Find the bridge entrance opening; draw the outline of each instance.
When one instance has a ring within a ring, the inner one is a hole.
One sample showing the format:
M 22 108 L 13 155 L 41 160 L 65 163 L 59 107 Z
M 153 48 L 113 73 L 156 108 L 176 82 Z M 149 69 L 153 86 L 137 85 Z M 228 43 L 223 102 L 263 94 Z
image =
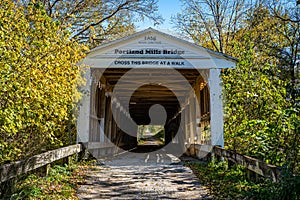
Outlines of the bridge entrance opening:
M 207 83 L 197 69 L 131 69 L 112 68 L 104 70 L 98 69 L 92 69 L 91 72 L 98 81 L 92 86 L 92 90 L 96 90 L 91 97 L 92 111 L 92 116 L 96 116 L 93 120 L 91 128 L 90 138 L 94 138 L 92 142 L 97 143 L 96 141 L 111 142 L 113 147 L 118 147 L 125 150 L 138 148 L 138 152 L 149 152 L 155 149 L 160 149 L 170 144 L 177 144 L 179 148 L 184 148 L 193 143 L 208 140 L 209 136 L 209 132 L 200 134 L 201 123 L 204 128 L 209 127 L 209 118 L 203 116 L 209 116 L 210 107 L 210 101 Z M 91 149 L 95 155 L 98 150 Z M 102 130 L 105 137 L 101 138 L 101 132 Z M 201 115 L 203 118 L 202 123 L 199 119 Z M 203 108 L 200 113 L 200 106 Z M 201 100 L 201 104 L 197 100 Z M 197 126 L 197 118 L 199 122 Z
M 163 146 L 165 143 L 165 132 L 164 125 L 139 125 L 138 128 L 137 141 L 137 145 L 140 146 L 152 146 L 150 145 L 159 146 Z

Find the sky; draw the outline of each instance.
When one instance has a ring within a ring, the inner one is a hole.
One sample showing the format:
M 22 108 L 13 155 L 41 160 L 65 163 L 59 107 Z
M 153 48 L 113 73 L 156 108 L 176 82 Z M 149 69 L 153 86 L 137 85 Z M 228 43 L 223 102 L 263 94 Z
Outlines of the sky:
M 160 25 L 159 26 L 155 26 L 148 20 L 146 20 L 143 22 L 136 23 L 137 29 L 138 31 L 146 29 L 150 27 L 154 28 L 161 31 L 166 32 L 171 31 L 171 30 L 173 26 L 171 23 L 171 16 L 175 16 L 178 12 L 180 12 L 181 3 L 180 0 L 158 0 L 158 12 L 161 14 L 165 21 Z

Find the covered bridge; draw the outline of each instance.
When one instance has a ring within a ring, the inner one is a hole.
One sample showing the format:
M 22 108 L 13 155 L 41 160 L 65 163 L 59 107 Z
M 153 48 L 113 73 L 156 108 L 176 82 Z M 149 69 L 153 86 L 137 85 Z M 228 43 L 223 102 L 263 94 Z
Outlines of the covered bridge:
M 192 144 L 207 144 L 224 146 L 223 127 L 223 108 L 222 89 L 220 75 L 221 69 L 235 67 L 235 58 L 219 53 L 210 50 L 151 28 L 145 30 L 115 41 L 101 45 L 93 49 L 81 63 L 91 66 L 86 72 L 87 81 L 84 90 L 83 97 L 80 103 L 79 115 L 77 124 L 78 134 L 78 142 L 86 143 L 88 148 L 96 158 L 106 153 L 110 153 L 137 146 L 138 126 L 150 124 L 164 126 L 165 143 L 160 150 L 180 155 Z

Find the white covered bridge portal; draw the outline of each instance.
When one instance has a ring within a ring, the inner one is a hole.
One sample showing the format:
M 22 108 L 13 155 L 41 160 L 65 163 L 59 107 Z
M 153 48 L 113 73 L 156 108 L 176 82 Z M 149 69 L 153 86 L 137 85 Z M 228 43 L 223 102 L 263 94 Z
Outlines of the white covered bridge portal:
M 160 149 L 175 154 L 181 154 L 192 144 L 207 144 L 223 146 L 223 116 L 222 93 L 220 74 L 222 68 L 231 68 L 235 66 L 235 59 L 223 54 L 217 53 L 150 28 L 125 38 L 102 45 L 92 50 L 82 62 L 90 67 L 86 74 L 87 83 L 84 89 L 84 95 L 80 105 L 79 115 L 77 127 L 78 131 L 78 142 L 86 143 L 89 150 L 96 157 L 123 149 L 127 149 L 137 146 L 138 127 L 142 125 L 159 125 L 164 127 L 164 144 Z

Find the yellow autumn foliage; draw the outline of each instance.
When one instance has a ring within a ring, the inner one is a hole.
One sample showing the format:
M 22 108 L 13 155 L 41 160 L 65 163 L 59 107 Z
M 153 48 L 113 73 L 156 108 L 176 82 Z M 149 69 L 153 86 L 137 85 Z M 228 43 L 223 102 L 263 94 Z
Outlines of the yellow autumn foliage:
M 9 0 L 1 0 L 0 5 L 0 114 L 0 165 L 4 163 L 21 159 L 43 151 L 74 142 L 74 137 L 76 137 L 74 122 L 74 116 L 75 104 L 80 99 L 80 94 L 77 87 L 84 82 L 81 76 L 81 68 L 75 64 L 83 58 L 86 47 L 71 40 L 68 31 L 60 26 L 57 22 L 48 17 L 41 4 L 37 4 L 31 3 L 26 7 L 18 5 Z

